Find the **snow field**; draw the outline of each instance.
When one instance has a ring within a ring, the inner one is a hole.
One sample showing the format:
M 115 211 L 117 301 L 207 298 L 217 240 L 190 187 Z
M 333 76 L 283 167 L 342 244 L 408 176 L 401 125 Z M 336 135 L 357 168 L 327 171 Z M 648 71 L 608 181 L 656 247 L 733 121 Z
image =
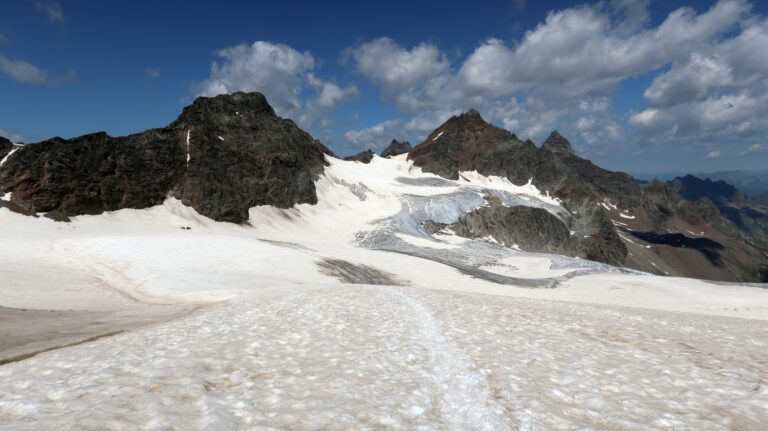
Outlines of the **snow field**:
M 184 429 L 244 429 L 266 427 L 294 429 L 386 428 L 391 429 L 600 429 L 623 430 L 677 429 L 758 429 L 768 418 L 767 363 L 763 361 L 767 334 L 761 322 L 480 295 L 377 286 L 350 286 L 266 290 L 227 306 L 175 322 L 44 354 L 0 368 L 0 429 L 76 428 L 81 429 L 160 429 L 174 426 Z

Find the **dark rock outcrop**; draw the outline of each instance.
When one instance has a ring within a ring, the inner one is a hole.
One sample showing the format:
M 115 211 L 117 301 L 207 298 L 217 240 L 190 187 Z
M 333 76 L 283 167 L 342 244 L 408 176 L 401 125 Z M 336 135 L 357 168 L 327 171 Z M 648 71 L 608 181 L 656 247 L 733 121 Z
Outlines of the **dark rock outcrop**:
M 541 149 L 557 154 L 562 154 L 566 155 L 575 156 L 575 153 L 569 141 L 566 139 L 556 131 L 553 131 L 550 135 L 544 142 Z
M 350 161 L 354 161 L 363 163 L 367 164 L 370 163 L 374 156 L 373 151 L 369 149 L 343 158 L 343 160 Z
M 733 223 L 737 229 L 753 242 L 764 250 L 768 251 L 768 212 L 757 203 L 745 195 L 734 186 L 721 180 L 702 179 L 692 175 L 687 175 L 683 177 L 677 177 L 667 184 L 687 200 L 700 206 L 709 204 L 716 207 L 722 216 Z
M 457 235 L 470 238 L 481 238 L 490 236 L 508 247 L 518 247 L 528 251 L 574 255 L 577 251 L 578 245 L 571 235 L 568 229 L 559 219 L 543 209 L 524 206 L 507 207 L 499 205 L 493 205 L 478 208 L 461 216 L 458 222 L 450 227 Z
M 407 153 L 411 151 L 412 147 L 410 143 L 406 141 L 401 142 L 393 139 L 389 145 L 382 151 L 381 156 L 385 158 L 393 157 L 398 155 Z
M 0 193 L 12 192 L 12 203 L 30 212 L 49 212 L 58 217 L 92 214 L 125 208 L 144 208 L 159 204 L 171 194 L 202 214 L 215 220 L 241 223 L 248 220 L 248 208 L 258 205 L 272 205 L 284 208 L 300 203 L 317 203 L 314 181 L 322 172 L 325 164 L 323 146 L 291 121 L 278 117 L 261 93 L 235 93 L 209 98 L 199 97 L 169 126 L 123 137 L 112 137 L 102 132 L 66 140 L 55 138 L 21 148 L 0 170 Z
M 740 192 L 737 188 L 721 180 L 713 181 L 709 179 L 702 179 L 689 174 L 683 177 L 677 177 L 668 183 L 675 191 L 688 200 L 692 202 L 704 197 L 708 198 L 717 205 L 740 204 L 746 203 L 747 197 Z
M 487 123 L 475 109 L 462 114 L 452 117 L 432 133 L 409 153 L 409 158 L 424 170 L 447 178 L 456 179 L 461 171 L 477 171 L 482 174 L 506 177 L 516 184 L 524 184 L 531 180 L 542 192 L 547 192 L 563 200 L 574 213 L 569 229 L 574 230 L 578 239 L 582 238 L 579 250 L 583 256 L 614 265 L 621 265 L 628 251 L 606 217 L 595 204 L 599 199 L 601 183 L 607 183 L 609 187 L 623 189 L 612 194 L 618 199 L 640 195 L 640 187 L 626 174 L 611 173 L 573 155 L 568 142 L 555 132 L 550 138 L 549 149 L 539 148 L 529 140 L 523 141 L 510 132 Z M 558 149 L 554 154 L 552 148 Z
M 0 136 L 0 160 L 1 160 L 10 152 L 13 147 L 13 145 L 11 141 L 4 137 Z
M 752 200 L 756 203 L 760 205 L 768 206 L 768 190 L 767 190 L 763 192 L 752 196 Z
M 540 190 L 560 199 L 571 215 L 562 227 L 533 216 L 542 229 L 550 229 L 553 236 L 549 238 L 555 242 L 564 228 L 574 232 L 569 239 L 560 239 L 561 243 L 548 246 L 573 255 L 615 265 L 627 266 L 655 273 L 725 280 L 758 281 L 768 268 L 768 256 L 747 239 L 725 218 L 711 201 L 689 202 L 668 185 L 658 182 L 641 184 L 625 173 L 608 171 L 576 155 L 567 139 L 554 131 L 540 148 L 529 140 L 524 141 L 508 131 L 485 122 L 477 111 L 471 110 L 446 121 L 410 152 L 408 157 L 422 170 L 455 180 L 461 171 L 477 171 L 484 175 L 502 176 L 519 185 L 531 181 Z M 504 223 L 505 218 L 499 214 L 509 211 L 497 208 L 477 211 L 469 217 L 475 226 L 495 220 L 497 236 L 512 235 L 518 228 Z M 645 244 L 642 239 L 632 240 L 632 232 L 643 232 L 646 239 L 656 234 L 678 234 L 691 239 L 705 237 L 723 247 L 706 247 L 706 253 L 684 244 L 705 242 L 679 240 Z M 464 229 L 468 235 L 481 235 L 484 229 Z M 534 247 L 522 243 L 520 248 Z M 533 226 L 523 229 L 537 231 Z

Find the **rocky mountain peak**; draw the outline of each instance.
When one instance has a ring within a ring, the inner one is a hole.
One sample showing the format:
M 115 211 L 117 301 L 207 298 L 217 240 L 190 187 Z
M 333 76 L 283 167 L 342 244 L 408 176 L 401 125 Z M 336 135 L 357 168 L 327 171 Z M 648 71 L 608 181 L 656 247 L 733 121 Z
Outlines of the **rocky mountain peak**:
M 545 141 L 541 148 L 543 149 L 556 154 L 576 155 L 570 143 L 566 138 L 561 135 L 557 131 L 553 131 Z
M 256 92 L 246 93 L 240 92 L 225 94 L 212 97 L 197 97 L 192 104 L 184 108 L 181 114 L 175 122 L 170 125 L 171 127 L 178 126 L 183 127 L 188 124 L 215 122 L 225 124 L 238 121 L 245 121 L 249 118 L 260 116 L 277 117 L 276 113 L 262 93 Z
M 486 122 L 478 111 L 474 109 L 470 109 L 469 111 L 453 116 L 444 124 L 446 127 L 462 129 L 472 129 L 493 127 L 490 123 Z
M 709 179 L 703 179 L 693 175 L 689 174 L 683 177 L 677 177 L 668 183 L 678 194 L 691 201 L 695 201 L 701 198 L 705 197 L 719 205 L 731 203 L 742 203 L 747 199 L 736 187 L 721 180 L 713 181 Z
M 93 214 L 125 208 L 144 208 L 160 204 L 169 196 L 173 196 L 202 214 L 215 220 L 242 223 L 248 220 L 250 208 L 261 204 L 287 208 L 298 203 L 317 203 L 314 182 L 324 170 L 326 153 L 330 151 L 291 121 L 277 116 L 262 93 L 236 93 L 212 97 L 200 97 L 184 109 L 176 121 L 165 127 L 122 137 L 113 137 L 101 132 L 66 140 L 58 138 L 27 146 L 15 153 L 0 168 L 0 193 L 12 192 L 11 203 L 27 213 L 45 212 L 63 219 L 74 215 Z
M 363 163 L 367 164 L 371 162 L 375 154 L 372 150 L 369 149 L 343 158 L 343 160 L 350 161 L 354 161 Z
M 413 149 L 410 143 L 406 141 L 399 141 L 393 138 L 389 145 L 382 151 L 381 156 L 387 158 L 410 152 Z
M 0 137 L 0 159 L 4 158 L 10 151 L 13 147 L 13 146 L 12 142 L 8 139 L 1 136 Z

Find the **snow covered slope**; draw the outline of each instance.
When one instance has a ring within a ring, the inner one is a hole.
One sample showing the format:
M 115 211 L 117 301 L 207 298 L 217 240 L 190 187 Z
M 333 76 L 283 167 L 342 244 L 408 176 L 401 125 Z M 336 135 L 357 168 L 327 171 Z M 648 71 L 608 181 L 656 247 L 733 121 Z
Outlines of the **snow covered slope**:
M 374 158 L 369 165 L 332 159 L 317 183 L 318 204 L 282 209 L 267 206 L 251 208 L 249 225 L 214 222 L 173 199 L 147 210 L 123 210 L 98 216 L 80 216 L 67 223 L 18 215 L 0 207 L 0 307 L 46 310 L 121 310 L 134 305 L 213 304 L 219 305 L 178 320 L 42 354 L 0 367 L 0 429 L 169 429 L 246 429 L 270 427 L 293 429 L 411 429 L 757 429 L 768 420 L 768 367 L 763 358 L 768 338 L 768 290 L 753 286 L 658 277 L 562 256 L 528 253 L 499 246 L 493 239 L 467 241 L 446 229 L 428 230 L 424 221 L 448 224 L 493 196 L 506 205 L 527 205 L 544 209 L 560 219 L 570 217 L 558 201 L 542 194 L 532 185 L 516 186 L 502 179 L 464 172 L 456 182 L 421 172 L 402 157 Z

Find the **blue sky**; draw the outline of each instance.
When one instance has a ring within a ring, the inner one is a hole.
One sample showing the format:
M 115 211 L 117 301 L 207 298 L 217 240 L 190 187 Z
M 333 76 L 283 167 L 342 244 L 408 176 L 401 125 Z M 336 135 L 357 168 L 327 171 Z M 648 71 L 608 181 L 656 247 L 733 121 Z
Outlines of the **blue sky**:
M 765 3 L 734 0 L 685 2 L 609 0 L 591 3 L 558 1 L 542 2 L 511 0 L 473 4 L 445 1 L 387 2 L 377 6 L 363 2 L 100 2 L 11 0 L 0 4 L 0 134 L 32 143 L 53 136 L 71 137 L 100 130 L 119 136 L 170 123 L 195 96 L 242 90 L 264 92 L 280 114 L 291 118 L 342 155 L 368 148 L 380 149 L 394 137 L 416 143 L 451 115 L 475 107 L 492 123 L 539 143 L 555 128 L 571 140 L 578 153 L 608 168 L 644 172 L 765 168 L 768 164 L 768 32 Z

